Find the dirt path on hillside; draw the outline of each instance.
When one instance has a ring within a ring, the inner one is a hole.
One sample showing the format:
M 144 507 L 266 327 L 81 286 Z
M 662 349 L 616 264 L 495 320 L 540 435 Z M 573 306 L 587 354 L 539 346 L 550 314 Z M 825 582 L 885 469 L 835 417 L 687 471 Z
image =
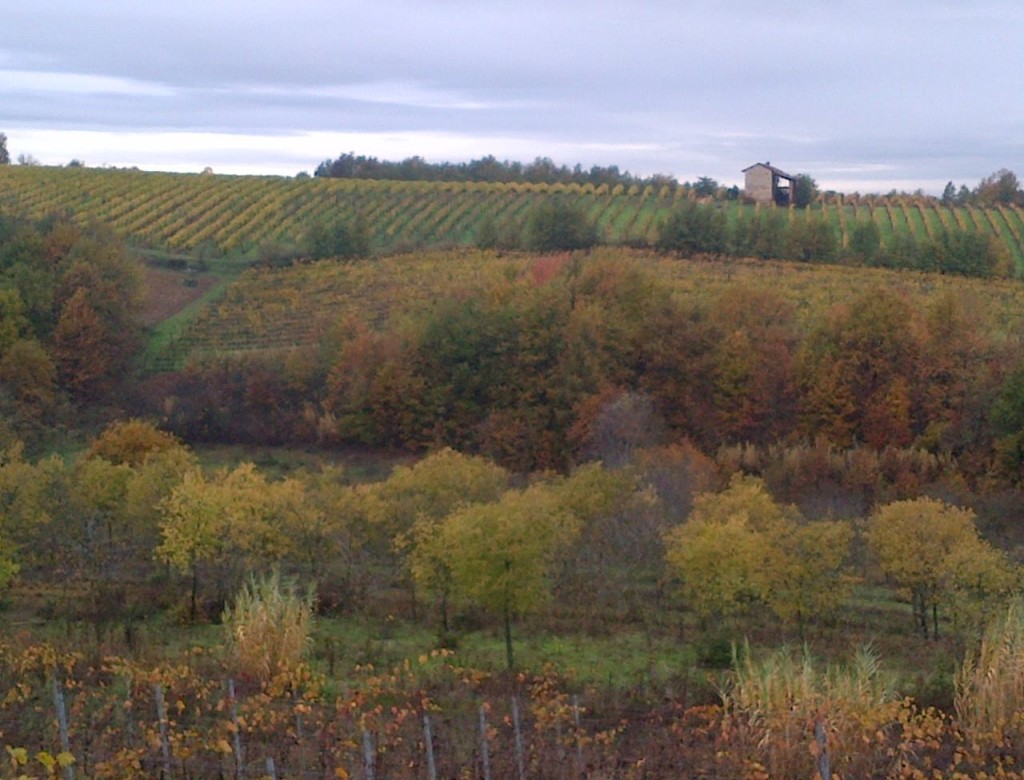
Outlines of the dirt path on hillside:
M 143 272 L 145 291 L 141 320 L 144 327 L 152 327 L 167 319 L 180 311 L 203 295 L 218 282 L 217 277 L 209 274 L 197 274 L 159 268 L 145 267 Z M 185 283 L 190 279 L 196 281 L 193 287 Z

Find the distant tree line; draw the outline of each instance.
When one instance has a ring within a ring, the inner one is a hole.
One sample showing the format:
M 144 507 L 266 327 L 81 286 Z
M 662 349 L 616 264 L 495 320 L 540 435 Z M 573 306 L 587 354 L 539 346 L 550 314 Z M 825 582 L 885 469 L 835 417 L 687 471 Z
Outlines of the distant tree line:
M 941 199 L 945 205 L 976 205 L 980 206 L 1017 205 L 1024 205 L 1024 192 L 1021 188 L 1018 178 L 1014 172 L 1005 168 L 997 171 L 982 179 L 974 189 L 970 189 L 962 183 L 958 189 L 951 180 L 945 186 Z
M 431 163 L 416 155 L 398 162 L 379 159 L 375 157 L 346 153 L 333 160 L 324 160 L 315 170 L 315 177 L 417 181 L 493 182 L 588 184 L 613 186 L 617 184 L 676 188 L 680 183 L 673 177 L 662 173 L 643 178 L 621 170 L 615 165 L 604 167 L 595 165 L 585 170 L 579 163 L 572 167 L 556 164 L 548 157 L 537 157 L 533 162 L 525 164 L 517 161 L 499 160 L 491 155 L 461 163 L 444 162 Z

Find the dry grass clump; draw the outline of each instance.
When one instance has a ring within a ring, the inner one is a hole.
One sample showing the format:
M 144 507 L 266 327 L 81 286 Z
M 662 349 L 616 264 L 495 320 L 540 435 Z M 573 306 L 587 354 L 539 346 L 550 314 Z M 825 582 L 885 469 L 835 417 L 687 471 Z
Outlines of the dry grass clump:
M 265 682 L 278 673 L 295 667 L 309 647 L 314 619 L 313 614 L 315 598 L 312 592 L 301 594 L 293 581 L 283 579 L 275 569 L 270 574 L 259 577 L 253 575 L 237 594 L 233 605 L 226 608 L 223 614 L 223 624 L 227 633 L 228 648 L 241 674 Z
M 1004 613 L 990 622 L 977 648 L 968 652 L 956 678 L 955 712 L 961 727 L 968 733 L 978 737 L 986 735 L 998 736 L 1010 728 L 1021 729 L 1021 717 L 1024 712 L 1024 603 L 1015 601 L 1010 603 Z
M 785 648 L 756 661 L 748 651 L 734 663 L 734 672 L 728 685 L 721 693 L 733 744 L 739 746 L 748 765 L 762 768 L 771 777 L 809 777 L 821 768 L 823 759 L 844 777 L 869 775 L 878 768 L 869 765 L 876 760 L 889 761 L 881 749 L 887 726 L 899 718 L 900 711 L 905 705 L 895 694 L 889 677 L 880 670 L 877 657 L 870 648 L 861 648 L 848 665 L 820 667 L 807 653 L 796 654 Z

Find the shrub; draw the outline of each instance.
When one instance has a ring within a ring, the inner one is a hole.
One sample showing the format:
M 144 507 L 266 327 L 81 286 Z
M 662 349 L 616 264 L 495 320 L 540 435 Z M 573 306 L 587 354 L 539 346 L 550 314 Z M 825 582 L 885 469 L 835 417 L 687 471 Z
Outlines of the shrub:
M 133 467 L 139 466 L 151 455 L 183 447 L 176 437 L 159 429 L 151 423 L 137 419 L 112 422 L 94 441 L 89 451 L 89 457 L 102 458 L 114 464 L 126 464 Z
M 727 227 L 724 212 L 717 208 L 688 201 L 670 213 L 660 226 L 657 245 L 660 250 L 667 252 L 673 252 L 685 257 L 700 253 L 722 254 L 726 248 Z
M 360 213 L 351 220 L 338 219 L 317 221 L 311 226 L 305 243 L 311 259 L 340 258 L 347 259 L 364 258 L 371 254 L 371 237 L 369 225 Z
M 527 244 L 529 249 L 536 251 L 558 251 L 584 249 L 592 247 L 597 244 L 597 234 L 595 226 L 589 221 L 585 212 L 576 206 L 556 198 L 540 205 L 532 212 L 527 224 Z

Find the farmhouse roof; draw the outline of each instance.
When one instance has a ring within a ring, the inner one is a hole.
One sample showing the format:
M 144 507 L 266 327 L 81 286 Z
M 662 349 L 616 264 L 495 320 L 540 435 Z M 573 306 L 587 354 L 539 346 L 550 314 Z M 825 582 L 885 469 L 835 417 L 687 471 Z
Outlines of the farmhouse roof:
M 744 169 L 740 172 L 746 173 L 748 171 L 758 167 L 766 168 L 779 177 L 791 180 L 795 178 L 791 175 L 772 165 L 768 162 L 762 163 L 759 162 Z

